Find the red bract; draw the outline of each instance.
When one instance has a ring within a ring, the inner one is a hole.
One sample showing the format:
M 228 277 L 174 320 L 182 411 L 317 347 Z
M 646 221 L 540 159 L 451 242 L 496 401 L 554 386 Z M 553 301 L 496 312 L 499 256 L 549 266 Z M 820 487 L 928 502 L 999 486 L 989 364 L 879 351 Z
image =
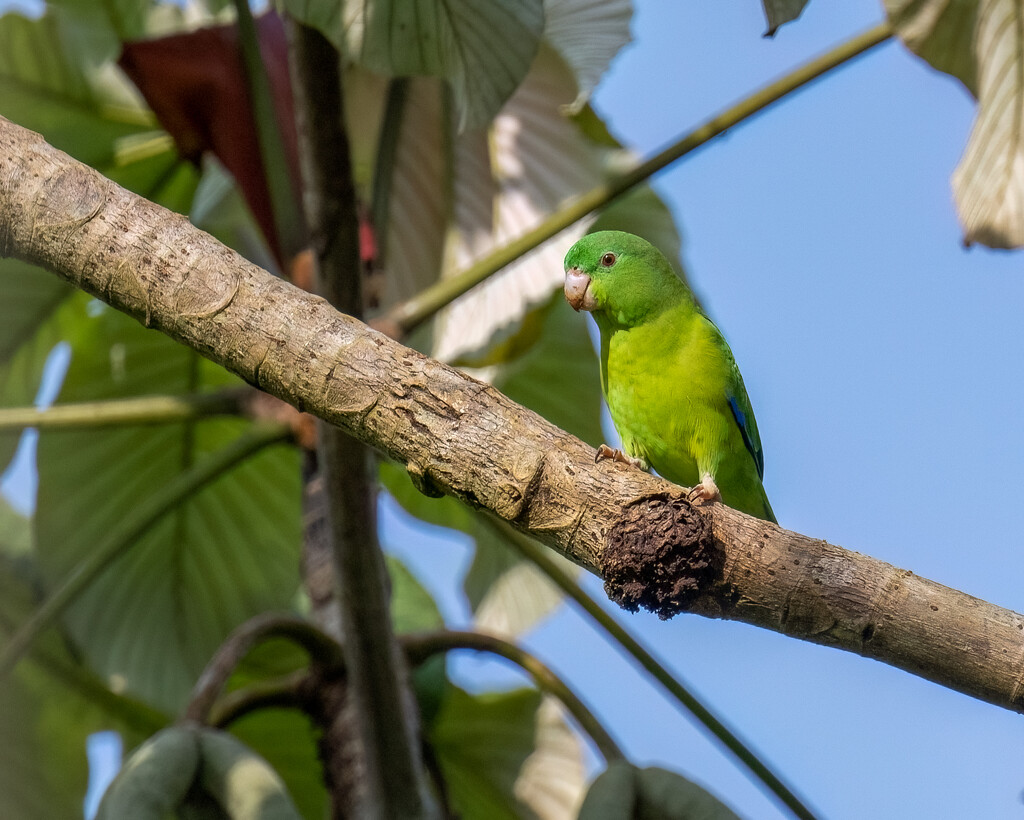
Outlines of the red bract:
M 164 128 L 171 134 L 182 154 L 197 164 L 203 153 L 210 150 L 233 175 L 283 271 L 288 269 L 275 228 L 271 204 L 235 25 L 224 25 L 147 41 L 125 43 L 118 64 L 135 83 Z M 286 40 L 282 20 L 275 14 L 267 13 L 256 20 L 262 56 L 270 82 L 275 109 L 287 154 L 286 159 L 296 193 L 295 201 L 299 202 L 299 168 L 291 89 L 289 81 Z

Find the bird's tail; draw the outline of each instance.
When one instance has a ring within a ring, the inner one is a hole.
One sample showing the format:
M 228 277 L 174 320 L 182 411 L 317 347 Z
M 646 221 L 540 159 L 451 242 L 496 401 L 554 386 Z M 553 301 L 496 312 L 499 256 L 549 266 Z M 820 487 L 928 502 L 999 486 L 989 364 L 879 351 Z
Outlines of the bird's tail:
M 762 486 L 761 491 L 761 496 L 763 507 L 763 515 L 757 516 L 773 523 L 778 524 L 778 521 L 769 502 L 767 495 Z

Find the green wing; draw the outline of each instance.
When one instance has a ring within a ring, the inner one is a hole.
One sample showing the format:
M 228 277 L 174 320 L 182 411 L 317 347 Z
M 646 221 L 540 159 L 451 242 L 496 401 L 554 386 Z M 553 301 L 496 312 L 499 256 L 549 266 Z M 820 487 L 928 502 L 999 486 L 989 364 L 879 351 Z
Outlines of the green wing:
M 734 418 L 741 432 L 746 447 L 753 458 L 759 478 L 763 479 L 764 469 L 764 460 L 763 451 L 755 419 L 750 402 L 737 367 L 733 361 L 733 389 L 727 393 L 727 399 Z

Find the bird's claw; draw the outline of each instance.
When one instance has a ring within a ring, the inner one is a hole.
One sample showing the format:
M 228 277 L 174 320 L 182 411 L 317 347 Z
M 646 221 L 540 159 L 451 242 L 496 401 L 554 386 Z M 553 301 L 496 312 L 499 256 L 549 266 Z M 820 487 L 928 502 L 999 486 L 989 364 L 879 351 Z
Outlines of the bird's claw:
M 713 478 L 706 473 L 702 478 L 701 482 L 693 487 L 687 494 L 687 500 L 692 503 L 697 503 L 701 504 L 709 502 L 722 500 L 720 492 Z
M 595 463 L 608 459 L 644 470 L 644 462 L 640 459 L 631 457 L 627 455 L 621 450 L 616 448 L 612 448 L 606 444 L 602 444 L 597 450 L 595 458 Z

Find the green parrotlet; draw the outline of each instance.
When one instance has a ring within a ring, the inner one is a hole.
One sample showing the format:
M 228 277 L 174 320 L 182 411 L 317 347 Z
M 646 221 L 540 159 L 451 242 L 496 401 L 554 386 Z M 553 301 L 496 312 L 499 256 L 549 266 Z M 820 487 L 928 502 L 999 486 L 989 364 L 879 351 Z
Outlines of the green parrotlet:
M 763 452 L 752 408 L 731 350 L 720 331 L 704 313 L 691 292 L 659 250 L 638 236 L 618 231 L 601 231 L 583 237 L 565 256 L 565 298 L 574 309 L 592 312 L 600 332 L 601 385 L 625 453 L 602 445 L 597 458 L 609 457 L 655 471 L 670 481 L 693 488 L 692 499 L 719 500 L 733 508 L 762 519 L 776 521 L 762 484 Z

